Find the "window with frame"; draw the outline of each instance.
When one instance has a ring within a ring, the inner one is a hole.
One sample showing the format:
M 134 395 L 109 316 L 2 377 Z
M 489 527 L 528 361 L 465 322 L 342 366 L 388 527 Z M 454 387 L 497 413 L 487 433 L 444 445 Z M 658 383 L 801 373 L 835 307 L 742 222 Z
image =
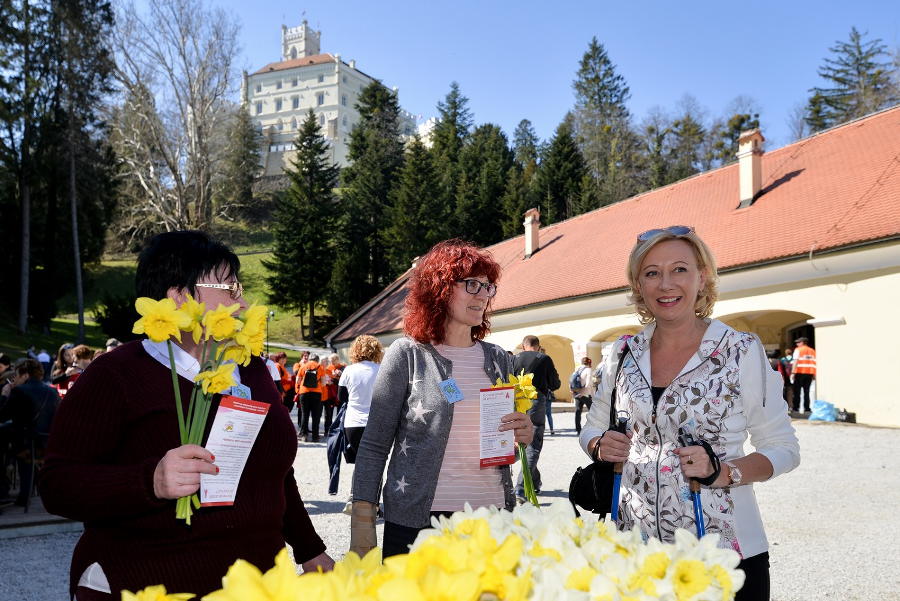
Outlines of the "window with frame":
M 276 83 L 276 89 L 281 89 L 282 87 L 282 81 L 280 80 L 279 79 Z
M 292 100 L 292 108 L 294 109 L 298 109 L 299 107 L 299 97 L 293 97 Z
M 255 92 L 257 93 L 261 93 L 262 88 L 261 84 L 256 84 L 255 88 Z
M 318 83 L 323 83 L 324 81 L 324 74 L 319 74 L 318 77 Z
M 320 114 L 319 117 L 319 124 L 320 126 L 324 126 L 325 122 L 325 118 L 324 114 Z
M 256 114 L 258 115 L 262 113 L 262 109 L 263 105 L 262 102 L 257 102 L 256 105 Z
M 346 107 L 347 105 L 347 97 L 346 95 L 342 95 L 341 100 L 341 104 Z
M 321 92 L 317 93 L 317 105 L 320 106 L 324 105 L 325 97 L 325 96 L 324 92 Z
M 298 78 L 294 77 L 292 80 L 292 87 L 297 87 L 298 85 Z
M 281 111 L 282 109 L 282 100 L 280 99 L 276 99 L 275 104 L 275 110 L 277 111 Z

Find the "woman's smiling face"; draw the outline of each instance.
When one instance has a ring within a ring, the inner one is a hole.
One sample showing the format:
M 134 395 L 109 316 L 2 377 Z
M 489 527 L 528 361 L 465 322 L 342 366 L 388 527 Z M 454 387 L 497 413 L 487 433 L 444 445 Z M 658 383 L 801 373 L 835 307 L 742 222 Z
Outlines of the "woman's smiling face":
M 696 301 L 706 282 L 706 277 L 699 266 L 696 254 L 690 243 L 680 239 L 671 239 L 657 244 L 647 253 L 642 262 L 638 278 L 639 290 L 648 309 L 658 321 L 672 322 L 694 317 Z
M 473 295 L 466 291 L 466 285 L 463 281 L 453 283 L 454 291 L 448 306 L 448 325 L 455 323 L 471 327 L 479 326 L 483 321 L 486 308 L 489 301 L 489 296 L 483 287 L 479 289 L 478 293 Z M 490 283 L 486 276 L 473 276 L 465 279 L 476 280 L 483 283 Z

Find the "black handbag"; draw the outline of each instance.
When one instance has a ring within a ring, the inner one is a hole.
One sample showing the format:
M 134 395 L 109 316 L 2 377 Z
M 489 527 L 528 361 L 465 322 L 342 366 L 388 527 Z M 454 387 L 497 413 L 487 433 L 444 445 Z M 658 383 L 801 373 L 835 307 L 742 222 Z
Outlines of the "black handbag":
M 613 463 L 602 461 L 593 461 L 590 465 L 577 468 L 570 481 L 568 497 L 577 515 L 581 515 L 577 508 L 579 507 L 602 516 L 611 511 L 613 486 Z M 616 383 L 625 356 L 629 351 L 627 343 L 620 354 L 615 376 L 612 382 L 613 388 L 611 392 L 609 424 L 611 429 L 616 420 Z

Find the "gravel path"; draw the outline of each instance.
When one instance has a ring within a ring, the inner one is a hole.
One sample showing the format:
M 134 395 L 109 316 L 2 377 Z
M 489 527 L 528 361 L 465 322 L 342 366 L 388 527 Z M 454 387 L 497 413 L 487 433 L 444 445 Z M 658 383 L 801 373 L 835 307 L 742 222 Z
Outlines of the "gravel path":
M 795 422 L 802 448 L 803 462 L 798 469 L 770 483 L 755 486 L 771 543 L 772 601 L 817 601 L 821 600 L 900 601 L 900 548 L 897 541 L 900 530 L 900 430 L 838 424 Z M 0 541 L 0 601 L 66 601 L 69 559 L 78 534 L 59 534 Z M 338 496 L 327 495 L 327 466 L 323 444 L 300 444 L 295 467 L 298 482 L 315 525 L 335 558 L 341 557 L 349 546 L 349 517 L 341 513 L 348 495 L 352 470 L 344 465 Z M 556 436 L 547 436 L 541 463 L 545 489 L 541 496 L 545 503 L 565 496 L 571 473 L 587 459 L 576 446 L 573 413 L 555 414 Z

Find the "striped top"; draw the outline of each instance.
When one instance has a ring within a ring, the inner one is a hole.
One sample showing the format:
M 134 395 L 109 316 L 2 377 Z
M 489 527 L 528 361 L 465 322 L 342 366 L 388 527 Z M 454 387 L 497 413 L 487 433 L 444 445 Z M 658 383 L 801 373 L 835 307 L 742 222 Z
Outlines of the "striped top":
M 461 511 L 467 501 L 472 507 L 489 506 L 504 507 L 504 496 L 500 470 L 496 467 L 480 469 L 480 389 L 489 387 L 493 384 L 484 371 L 484 352 L 480 344 L 462 348 L 443 345 L 434 345 L 438 353 L 453 363 L 453 376 L 464 398 L 455 404 L 451 429 L 445 451 L 431 511 Z

